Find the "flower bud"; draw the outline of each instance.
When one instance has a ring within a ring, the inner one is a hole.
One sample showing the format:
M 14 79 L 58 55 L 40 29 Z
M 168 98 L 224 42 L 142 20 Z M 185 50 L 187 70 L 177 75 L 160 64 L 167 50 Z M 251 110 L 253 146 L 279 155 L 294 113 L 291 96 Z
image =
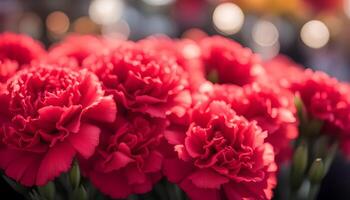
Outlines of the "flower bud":
M 44 197 L 44 199 L 50 200 L 54 200 L 55 198 L 55 186 L 54 182 L 50 181 L 52 182 L 48 182 L 46 185 L 42 186 L 39 186 L 38 189 L 39 194 L 43 197 Z
M 73 187 L 74 188 L 78 188 L 78 187 L 80 183 L 80 171 L 78 163 L 75 161 L 69 173 L 69 176 L 71 184 Z
M 86 200 L 88 199 L 88 195 L 84 187 L 85 186 L 81 186 L 77 188 L 76 188 L 73 193 L 73 199 L 76 200 Z
M 300 184 L 302 183 L 305 171 L 307 166 L 308 156 L 308 149 L 306 143 L 302 142 L 296 149 L 293 156 L 292 166 L 291 173 L 291 179 L 292 187 L 296 189 L 299 188 Z
M 319 184 L 322 180 L 324 176 L 324 164 L 321 158 L 316 158 L 318 159 L 315 159 L 310 168 L 308 177 L 309 177 L 310 182 L 313 184 Z

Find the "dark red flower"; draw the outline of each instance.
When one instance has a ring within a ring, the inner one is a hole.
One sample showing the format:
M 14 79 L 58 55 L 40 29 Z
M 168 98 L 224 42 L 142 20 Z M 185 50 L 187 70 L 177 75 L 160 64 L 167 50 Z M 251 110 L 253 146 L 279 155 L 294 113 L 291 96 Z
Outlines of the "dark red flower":
M 235 84 L 241 86 L 255 81 L 257 77 L 265 74 L 260 59 L 258 55 L 253 53 L 250 49 L 242 47 L 241 45 L 231 40 L 217 36 L 204 38 L 200 43 L 202 51 L 203 62 L 204 62 L 206 74 L 210 76 L 213 73 L 217 74 L 217 83 L 226 83 Z
M 161 170 L 162 168 L 163 157 L 158 147 L 163 137 L 163 132 L 166 124 L 164 119 L 152 118 L 144 114 L 136 113 L 124 112 L 122 116 L 118 115 L 116 122 L 109 128 L 105 127 L 101 134 L 101 140 L 94 156 L 82 164 L 82 168 L 84 173 L 100 191 L 114 198 L 125 198 L 131 194 L 141 194 L 151 191 L 153 186 L 162 176 Z
M 45 67 L 32 67 L 19 72 L 7 82 L 7 89 L 0 94 L 1 109 L 0 116 L 1 127 L 0 132 L 0 137 L 3 144 L 0 148 L 0 168 L 4 170 L 6 175 L 27 186 L 44 185 L 69 169 L 73 159 L 76 154 L 88 159 L 93 153 L 99 141 L 100 128 L 95 124 L 102 122 L 111 122 L 115 120 L 116 112 L 116 107 L 112 96 L 105 96 L 97 77 L 86 70 L 76 72 L 65 68 Z
M 343 83 L 339 82 L 335 79 L 330 77 L 322 72 L 314 72 L 310 70 L 306 70 L 303 76 L 300 76 L 298 80 L 291 83 L 289 88 L 298 96 L 300 97 L 305 106 L 308 120 L 319 120 L 323 122 L 321 133 L 334 137 L 339 138 L 339 142 L 344 145 L 347 154 L 347 143 L 350 142 L 350 92 L 350 87 Z
M 272 199 L 272 190 L 276 184 L 275 173 L 277 169 L 274 159 L 274 154 L 272 146 L 268 143 L 264 143 L 267 133 L 262 131 L 254 122 L 249 122 L 244 118 L 237 115 L 226 103 L 218 101 L 214 101 L 208 104 L 204 103 L 197 107 L 193 112 L 191 123 L 183 139 L 173 138 L 173 141 L 180 141 L 174 148 L 178 154 L 178 158 L 168 158 L 164 160 L 164 172 L 170 181 L 177 183 L 187 194 L 192 200 L 218 200 L 227 199 L 231 200 L 244 199 Z
M 62 66 L 66 66 L 72 68 L 78 68 L 82 66 L 84 59 L 93 54 L 99 53 L 107 49 L 105 47 L 103 44 L 103 40 L 97 37 L 89 35 L 70 35 L 61 42 L 57 44 L 50 48 L 48 58 L 48 63 L 57 65 Z
M 168 115 L 173 115 L 180 117 L 184 115 L 187 107 L 191 105 L 191 99 L 188 87 L 187 75 L 183 70 L 171 57 L 164 56 L 161 54 L 154 54 L 141 48 L 135 44 L 128 44 L 114 50 L 105 54 L 89 57 L 83 65 L 94 72 L 100 79 L 103 83 L 105 89 L 108 94 L 113 94 L 117 103 L 130 111 L 146 113 L 153 117 L 159 117 L 164 118 Z

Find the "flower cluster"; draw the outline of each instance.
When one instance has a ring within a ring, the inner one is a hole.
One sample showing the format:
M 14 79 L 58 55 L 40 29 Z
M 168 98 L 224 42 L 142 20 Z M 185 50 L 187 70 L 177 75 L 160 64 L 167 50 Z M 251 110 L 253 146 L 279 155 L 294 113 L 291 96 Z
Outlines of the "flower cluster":
M 350 156 L 350 86 L 334 79 L 323 73 L 304 69 L 283 56 L 267 61 L 262 61 L 257 54 L 233 41 L 219 36 L 209 37 L 196 41 L 183 39 L 175 40 L 163 37 L 151 37 L 136 42 L 106 39 L 93 36 L 72 35 L 45 51 L 40 43 L 26 36 L 9 33 L 5 33 L 0 36 L 0 168 L 6 176 L 27 187 L 46 185 L 71 169 L 74 161 L 78 164 L 84 178 L 105 195 L 120 199 L 133 195 L 140 195 L 159 189 L 156 185 L 162 180 L 166 180 L 182 189 L 191 200 L 203 200 L 271 199 L 277 182 L 277 175 L 280 165 L 290 161 L 293 149 L 292 143 L 300 134 L 307 138 L 308 131 L 301 131 L 305 124 L 309 123 L 321 125 L 316 134 L 324 135 L 339 143 L 344 153 Z M 296 107 L 295 98 L 301 101 Z

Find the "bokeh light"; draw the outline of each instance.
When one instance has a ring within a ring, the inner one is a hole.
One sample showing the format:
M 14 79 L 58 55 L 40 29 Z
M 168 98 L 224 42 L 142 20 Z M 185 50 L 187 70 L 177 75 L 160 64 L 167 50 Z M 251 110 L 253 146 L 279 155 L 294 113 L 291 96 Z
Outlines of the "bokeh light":
M 42 28 L 43 24 L 40 17 L 35 13 L 33 12 L 25 12 L 27 13 L 23 13 L 23 14 L 20 18 L 18 24 L 18 30 L 20 33 L 24 33 L 29 35 L 35 38 L 40 38 L 42 34 Z
M 82 16 L 75 20 L 73 24 L 73 31 L 77 33 L 84 34 L 88 34 L 97 33 L 99 28 L 88 16 Z
M 142 1 L 149 5 L 154 6 L 163 6 L 168 5 L 174 2 L 176 0 L 144 0 Z
M 216 7 L 213 13 L 213 17 L 212 19 L 216 29 L 220 32 L 221 32 L 228 35 L 234 34 L 236 33 L 241 29 L 244 22 L 244 16 L 243 12 L 240 7 L 233 3 L 222 3 Z
M 121 18 L 124 6 L 124 1 L 122 0 L 93 0 L 90 5 L 89 10 L 89 14 L 91 18 L 95 23 L 105 25 L 111 24 L 116 22 Z
M 305 44 L 306 45 L 312 48 L 320 48 L 324 46 L 328 43 L 330 37 L 330 33 L 329 30 L 326 25 L 322 22 L 318 20 L 312 20 L 303 25 L 300 34 L 302 40 Z
M 69 18 L 68 17 L 64 12 L 58 11 L 54 11 L 47 16 L 46 21 L 46 25 L 49 32 L 54 35 L 62 35 L 68 31 L 70 24 Z
M 272 46 L 276 44 L 278 42 L 279 34 L 279 33 L 275 25 L 272 23 L 266 20 L 260 20 L 256 22 L 257 23 L 253 26 L 252 33 L 252 37 L 254 41 L 255 42 L 259 45 L 264 47 L 268 46 Z

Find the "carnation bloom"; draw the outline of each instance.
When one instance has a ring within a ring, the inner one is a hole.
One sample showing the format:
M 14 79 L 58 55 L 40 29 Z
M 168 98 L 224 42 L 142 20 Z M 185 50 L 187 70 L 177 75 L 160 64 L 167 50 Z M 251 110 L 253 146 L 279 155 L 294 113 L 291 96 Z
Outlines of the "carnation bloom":
M 139 112 L 146 113 L 153 117 L 157 117 L 164 118 L 168 115 L 173 115 L 177 117 L 183 116 L 186 112 L 186 108 L 190 106 L 191 102 L 190 94 L 188 88 L 187 74 L 177 64 L 173 59 L 162 55 L 154 54 L 139 47 L 135 44 L 127 44 L 108 53 L 89 57 L 83 65 L 96 74 L 102 82 L 107 93 L 113 95 L 118 105 L 134 112 Z
M 150 37 L 139 41 L 138 44 L 143 48 L 154 52 L 158 54 L 163 54 L 164 56 L 171 57 L 177 62 L 177 64 L 191 75 L 188 77 L 189 81 L 191 90 L 194 91 L 198 89 L 199 85 L 205 81 L 205 76 L 203 68 L 203 63 L 201 59 L 201 51 L 199 45 L 193 41 L 184 39 L 182 40 L 172 40 L 166 37 Z
M 150 118 L 146 115 L 138 113 L 123 112 L 123 116 L 118 115 L 117 119 L 113 126 L 104 128 L 101 134 L 101 138 L 100 143 L 93 157 L 85 162 L 82 162 L 82 166 L 83 172 L 100 191 L 114 198 L 125 198 L 131 194 L 141 194 L 151 191 L 154 184 L 163 176 L 161 174 L 163 155 L 159 152 L 158 147 L 163 137 L 165 123 L 163 119 Z
M 7 60 L 0 60 L 0 84 L 3 83 L 4 83 L 11 77 L 15 74 L 19 67 L 17 62 L 6 59 Z
M 0 148 L 0 167 L 4 170 L 6 175 L 26 186 L 44 185 L 70 168 L 73 158 L 77 154 L 87 159 L 92 155 L 99 141 L 100 128 L 96 125 L 101 122 L 113 122 L 116 114 L 116 106 L 111 96 L 105 96 L 97 77 L 86 70 L 75 72 L 68 69 L 49 67 L 32 67 L 19 72 L 7 82 L 7 87 L 0 95 L 1 108 L 0 117 L 0 139 L 3 144 Z
M 272 59 L 267 61 L 263 63 L 263 66 L 266 72 L 267 76 L 263 76 L 259 77 L 259 82 L 270 83 L 271 81 L 276 83 L 283 87 L 287 86 L 289 82 L 299 78 L 301 76 L 303 76 L 304 69 L 305 68 L 300 65 L 296 63 L 289 58 L 283 55 L 278 55 Z
M 217 75 L 217 80 L 214 80 L 220 83 L 227 83 L 239 85 L 241 86 L 252 82 L 256 80 L 258 76 L 264 75 L 264 70 L 261 64 L 259 56 L 253 53 L 250 49 L 242 47 L 241 45 L 231 40 L 217 36 L 204 38 L 200 43 L 202 51 L 202 57 L 205 67 L 206 74 L 211 77 L 213 73 Z
M 175 148 L 179 158 L 168 158 L 164 160 L 164 172 L 170 181 L 178 184 L 187 194 L 192 200 L 217 200 L 226 199 L 230 200 L 243 199 L 272 199 L 272 190 L 276 184 L 275 173 L 277 169 L 274 159 L 274 155 L 272 145 L 263 142 L 267 135 L 260 127 L 242 117 L 237 115 L 225 102 L 215 101 L 208 104 L 204 103 L 194 109 L 191 122 L 184 138 L 169 138 L 175 141 L 179 141 Z
M 0 84 L 4 83 L 11 77 L 15 74 L 17 70 L 27 66 L 33 62 L 43 58 L 46 56 L 46 53 L 42 46 L 42 44 L 25 35 L 10 33 L 4 33 L 0 35 Z
M 89 35 L 70 35 L 61 42 L 57 44 L 50 48 L 48 58 L 48 63 L 55 64 L 62 66 L 66 66 L 72 68 L 77 68 L 81 67 L 82 63 L 83 63 L 84 59 L 93 54 L 101 52 L 105 47 L 102 40 L 97 37 Z
M 28 65 L 33 61 L 36 60 L 40 59 L 46 56 L 46 53 L 42 46 L 42 44 L 25 35 L 10 33 L 2 33 L 4 34 L 0 34 L 0 60 L 9 60 L 17 62 L 19 66 Z
M 291 91 L 295 92 L 296 95 L 300 97 L 305 107 L 308 120 L 320 120 L 323 124 L 321 129 L 321 133 L 338 138 L 346 154 L 350 155 L 350 148 L 348 148 L 348 144 L 350 144 L 350 100 L 349 96 L 350 90 L 349 86 L 339 82 L 322 72 L 314 72 L 310 70 L 306 70 L 303 76 L 299 77 L 299 80 L 292 82 L 289 87 Z
M 215 85 L 211 94 L 209 94 L 209 98 L 219 100 L 223 100 L 228 103 L 237 114 L 242 116 L 251 121 L 256 121 L 259 126 L 268 133 L 266 140 L 268 142 L 274 147 L 274 149 L 278 163 L 289 160 L 291 153 L 291 141 L 297 137 L 298 133 L 296 116 L 296 110 L 294 104 L 294 96 L 287 90 L 275 86 L 252 83 L 254 84 L 247 85 L 242 88 L 230 85 Z

